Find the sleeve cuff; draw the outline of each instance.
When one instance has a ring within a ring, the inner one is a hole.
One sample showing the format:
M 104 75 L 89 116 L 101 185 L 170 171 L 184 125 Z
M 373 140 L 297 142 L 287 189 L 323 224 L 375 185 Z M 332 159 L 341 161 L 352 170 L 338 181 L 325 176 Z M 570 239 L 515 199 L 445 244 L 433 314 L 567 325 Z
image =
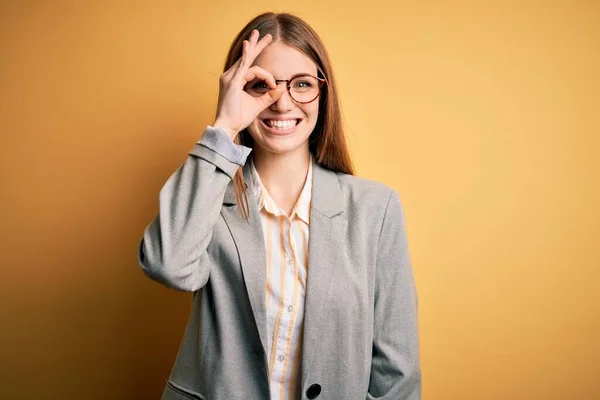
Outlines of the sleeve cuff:
M 229 161 L 240 166 L 244 166 L 248 156 L 252 150 L 251 148 L 236 144 L 232 141 L 225 130 L 213 127 L 209 125 L 206 128 L 201 138 L 197 143 L 199 145 L 207 148 L 220 155 Z

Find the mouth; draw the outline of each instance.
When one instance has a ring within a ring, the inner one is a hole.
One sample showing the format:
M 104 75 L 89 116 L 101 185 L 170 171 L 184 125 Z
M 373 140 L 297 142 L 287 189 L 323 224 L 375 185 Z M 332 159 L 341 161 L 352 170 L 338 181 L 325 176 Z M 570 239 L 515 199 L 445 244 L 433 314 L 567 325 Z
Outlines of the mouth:
M 289 119 L 285 120 L 275 119 L 261 119 L 261 124 L 270 132 L 274 134 L 288 134 L 294 132 L 296 128 L 302 121 L 302 119 Z

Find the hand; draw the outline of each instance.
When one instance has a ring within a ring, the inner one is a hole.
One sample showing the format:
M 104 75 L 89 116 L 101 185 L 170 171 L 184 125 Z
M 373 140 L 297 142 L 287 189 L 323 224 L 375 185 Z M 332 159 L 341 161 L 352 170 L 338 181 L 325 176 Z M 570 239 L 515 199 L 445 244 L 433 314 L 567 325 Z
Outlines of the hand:
M 258 30 L 253 30 L 249 39 L 243 41 L 243 53 L 233 66 L 221 75 L 216 120 L 212 127 L 225 129 L 233 140 L 238 133 L 250 125 L 258 115 L 262 111 L 279 99 L 286 89 L 284 85 L 277 85 L 272 74 L 257 66 L 251 66 L 258 55 L 272 40 L 272 36 L 268 34 L 258 41 L 259 34 Z M 245 84 L 255 79 L 263 80 L 271 90 L 259 97 L 253 97 L 244 91 Z

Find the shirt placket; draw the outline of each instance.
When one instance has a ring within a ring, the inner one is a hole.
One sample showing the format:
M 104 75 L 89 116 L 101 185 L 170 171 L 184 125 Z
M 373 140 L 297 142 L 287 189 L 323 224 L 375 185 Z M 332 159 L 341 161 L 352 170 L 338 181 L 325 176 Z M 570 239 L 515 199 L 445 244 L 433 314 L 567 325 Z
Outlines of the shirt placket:
M 287 369 L 290 365 L 289 360 L 290 355 L 289 353 L 291 337 L 289 335 L 290 325 L 292 322 L 291 317 L 293 309 L 292 305 L 294 289 L 294 254 L 291 240 L 292 228 L 292 222 L 283 214 L 279 217 L 282 218 L 284 231 L 282 235 L 284 239 L 284 250 L 282 270 L 281 272 L 284 276 L 284 291 L 281 295 L 283 296 L 283 309 L 280 310 L 282 323 L 279 328 L 277 344 L 277 351 L 278 353 L 277 360 L 279 364 L 280 376 L 280 382 L 284 383 L 284 378 L 287 374 Z

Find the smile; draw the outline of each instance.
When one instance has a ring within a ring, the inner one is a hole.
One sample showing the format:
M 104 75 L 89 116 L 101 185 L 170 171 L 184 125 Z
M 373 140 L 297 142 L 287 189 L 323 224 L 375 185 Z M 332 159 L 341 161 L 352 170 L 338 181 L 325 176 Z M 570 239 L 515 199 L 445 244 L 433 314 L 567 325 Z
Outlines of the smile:
M 266 119 L 262 121 L 269 127 L 284 129 L 288 129 L 298 124 L 300 120 L 298 119 L 282 120 Z
M 270 132 L 282 134 L 283 133 L 290 133 L 294 131 L 296 127 L 301 121 L 301 119 L 276 120 L 274 119 L 262 119 L 261 122 Z

